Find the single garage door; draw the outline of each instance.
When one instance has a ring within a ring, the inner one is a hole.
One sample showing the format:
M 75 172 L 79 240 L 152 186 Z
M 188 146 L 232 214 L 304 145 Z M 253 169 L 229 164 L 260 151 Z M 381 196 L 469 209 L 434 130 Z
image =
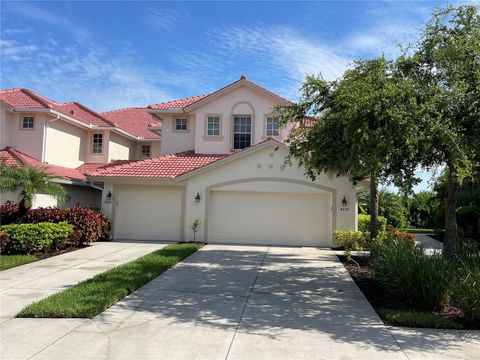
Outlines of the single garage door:
M 115 225 L 115 239 L 150 240 L 178 241 L 181 240 L 182 198 L 182 189 L 173 187 L 136 186 L 123 186 L 115 189 L 116 194 Z
M 327 194 L 302 193 L 216 191 L 212 191 L 211 195 L 212 199 L 209 221 L 209 230 L 208 234 L 209 242 L 220 243 L 235 243 L 298 246 L 306 246 L 329 247 L 331 228 L 329 198 Z

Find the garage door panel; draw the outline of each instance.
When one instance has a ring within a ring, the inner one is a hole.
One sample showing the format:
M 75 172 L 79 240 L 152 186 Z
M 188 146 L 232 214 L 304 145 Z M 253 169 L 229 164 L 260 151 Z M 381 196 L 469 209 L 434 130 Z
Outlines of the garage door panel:
M 158 187 L 144 187 L 121 187 L 116 190 L 116 196 L 115 231 L 117 239 L 148 240 L 154 240 L 177 241 L 181 240 L 181 229 L 182 193 L 181 189 Z
M 211 207 L 209 225 L 209 241 L 221 243 L 239 243 L 305 246 L 330 246 L 330 227 L 329 196 L 325 194 L 303 193 L 285 193 L 218 191 L 212 191 Z

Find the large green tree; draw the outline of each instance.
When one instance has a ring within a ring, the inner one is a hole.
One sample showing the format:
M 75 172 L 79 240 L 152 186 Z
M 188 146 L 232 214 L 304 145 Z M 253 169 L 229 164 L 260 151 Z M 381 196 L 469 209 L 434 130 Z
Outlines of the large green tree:
M 340 79 L 331 82 L 325 81 L 322 77 L 308 76 L 301 89 L 302 95 L 298 103 L 290 106 L 277 108 L 276 111 L 283 122 L 294 122 L 294 129 L 287 140 L 290 146 L 290 158 L 295 158 L 305 167 L 307 175 L 314 179 L 319 173 L 326 172 L 341 176 L 350 176 L 354 182 L 368 179 L 370 191 L 371 233 L 374 238 L 378 233 L 378 182 L 391 182 L 398 186 L 409 188 L 415 181 L 415 171 L 419 144 L 417 140 L 417 123 L 404 114 L 416 112 L 416 101 L 411 84 L 398 73 L 394 63 L 388 61 L 383 57 L 371 60 L 355 62 L 353 68 L 346 71 Z M 314 114 L 318 116 L 318 122 L 306 124 L 304 120 L 307 114 Z
M 437 9 L 434 13 L 431 21 L 425 26 L 421 40 L 405 55 L 399 58 L 398 63 L 404 74 L 414 85 L 416 98 L 422 109 L 421 116 L 416 112 L 412 112 L 408 116 L 424 125 L 422 133 L 424 143 L 428 145 L 428 150 L 423 152 L 422 162 L 425 167 L 445 166 L 447 171 L 447 190 L 445 198 L 445 231 L 444 252 L 450 255 L 455 252 L 458 235 L 456 211 L 460 188 L 463 179 L 471 175 L 479 165 L 480 161 L 480 21 L 479 8 L 475 6 L 461 6 Z
M 23 197 L 20 203 L 21 209 L 25 210 L 31 207 L 34 195 L 40 193 L 55 196 L 60 204 L 64 202 L 67 194 L 65 188 L 57 182 L 55 178 L 42 169 L 35 169 L 24 165 L 20 167 L 9 167 L 2 163 L 0 163 L 0 192 L 17 191 L 21 191 Z

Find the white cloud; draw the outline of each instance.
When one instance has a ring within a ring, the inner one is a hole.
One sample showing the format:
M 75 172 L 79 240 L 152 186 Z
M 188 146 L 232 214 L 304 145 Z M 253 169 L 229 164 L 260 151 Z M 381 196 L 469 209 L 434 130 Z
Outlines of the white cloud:
M 42 47 L 31 45 L 23 45 L 11 40 L 2 40 L 2 65 L 1 72 L 2 82 L 12 84 L 16 87 L 27 87 L 57 101 L 78 101 L 98 111 L 102 111 L 129 106 L 143 106 L 170 98 L 168 94 L 161 89 L 163 84 L 154 81 L 150 75 L 149 69 L 138 66 L 139 60 L 129 53 L 128 49 L 107 49 L 94 45 L 86 48 L 77 44 L 66 47 L 61 47 L 54 43 L 45 43 Z
M 190 18 L 190 14 L 186 6 L 181 3 L 168 3 L 168 8 L 164 2 L 164 4 L 160 3 L 162 5 L 158 5 L 154 8 L 149 8 L 148 11 L 147 20 L 150 25 L 156 29 L 163 31 L 169 32 L 173 32 L 180 27 L 185 25 Z

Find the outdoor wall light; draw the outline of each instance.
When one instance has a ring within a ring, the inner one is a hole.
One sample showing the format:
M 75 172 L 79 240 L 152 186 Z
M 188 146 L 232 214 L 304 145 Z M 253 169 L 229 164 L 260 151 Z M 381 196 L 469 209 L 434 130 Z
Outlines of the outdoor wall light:
M 109 192 L 107 193 L 105 202 L 108 203 L 110 203 L 112 198 L 112 194 L 111 191 L 107 191 Z
M 195 198 L 196 203 L 199 203 L 201 199 L 201 197 L 199 193 L 198 192 Z
M 341 202 L 341 203 L 343 207 L 347 207 L 348 203 L 348 202 L 345 196 L 344 196 Z

